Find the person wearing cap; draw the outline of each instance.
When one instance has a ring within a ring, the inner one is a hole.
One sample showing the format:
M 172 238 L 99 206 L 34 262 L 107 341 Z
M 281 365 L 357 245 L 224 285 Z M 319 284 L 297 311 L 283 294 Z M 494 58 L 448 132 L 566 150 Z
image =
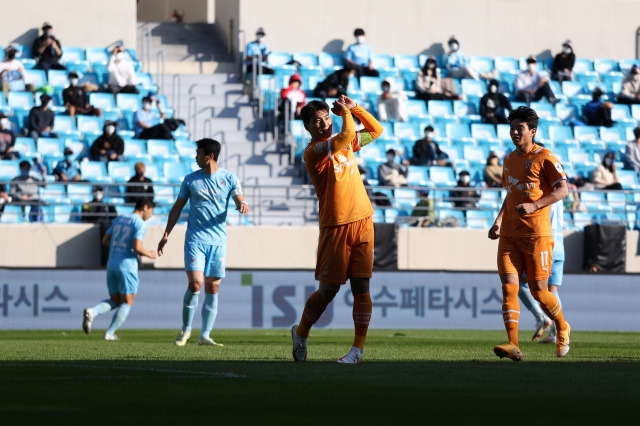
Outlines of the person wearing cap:
M 34 93 L 37 89 L 33 84 L 25 82 L 25 67 L 21 60 L 16 59 L 17 51 L 14 46 L 8 46 L 5 50 L 5 58 L 0 64 L 0 80 L 2 84 L 2 90 L 6 98 L 8 97 L 9 91 L 28 91 Z
M 70 181 L 78 181 L 82 180 L 79 162 L 75 158 L 73 150 L 67 146 L 64 150 L 64 159 L 57 163 L 52 173 L 55 177 L 57 181 L 67 182 Z
M 409 121 L 407 110 L 407 96 L 402 90 L 395 90 L 393 79 L 387 78 L 381 82 L 381 88 L 382 92 L 379 96 L 377 101 L 378 117 L 381 122 L 405 122 Z
M 104 187 L 100 185 L 95 185 L 92 189 L 92 200 L 82 205 L 81 210 L 81 221 L 85 223 L 95 223 L 93 224 L 111 223 L 117 216 L 117 212 L 114 205 L 106 203 L 103 199 L 105 191 Z
M 107 164 L 111 161 L 122 161 L 123 159 L 124 148 L 125 148 L 123 139 L 117 134 L 116 130 L 118 123 L 110 120 L 104 122 L 103 130 L 103 134 L 97 138 L 91 146 L 90 151 L 90 158 L 94 161 L 101 161 Z
M 54 126 L 55 114 L 49 107 L 51 101 L 51 97 L 45 93 L 40 96 L 40 106 L 34 106 L 30 111 L 28 118 L 28 124 L 27 129 L 30 136 L 36 140 L 40 137 L 59 137 L 52 130 Z
M 640 103 L 640 70 L 637 65 L 634 64 L 630 69 L 628 74 L 625 77 L 622 82 L 622 87 L 620 92 L 617 96 L 617 102 L 627 104 L 636 104 Z
M 467 78 L 478 80 L 479 78 L 478 73 L 470 66 L 470 60 L 460 49 L 460 43 L 453 35 L 448 41 L 449 50 L 445 57 L 445 67 L 448 73 L 447 77 L 460 79 Z
M 301 89 L 302 81 L 299 74 L 293 74 L 289 79 L 288 87 L 281 89 L 279 111 L 282 113 L 288 112 L 291 119 L 300 119 L 300 112 L 302 108 L 306 103 L 306 95 L 305 91 Z
M 11 125 L 10 121 L 8 117 L 4 112 L 0 112 L 0 160 L 11 160 L 19 158 L 20 154 L 13 151 L 15 144 L 16 137 L 15 133 L 11 129 Z
M 518 73 L 514 83 L 514 90 L 517 102 L 524 102 L 528 105 L 533 101 L 538 101 L 545 97 L 550 103 L 555 104 L 557 100 L 549 84 L 549 79 L 541 74 L 538 69 L 537 61 L 535 57 L 529 56 L 526 61 L 527 65 L 527 69 Z
M 552 64 L 551 79 L 559 82 L 572 80 L 572 70 L 576 60 L 572 45 L 571 40 L 566 40 L 562 45 L 562 51 L 555 56 Z
M 112 222 L 102 239 L 102 245 L 109 247 L 108 259 L 106 269 L 109 298 L 101 301 L 94 306 L 83 310 L 83 320 L 82 327 L 84 332 L 90 334 L 95 317 L 115 309 L 110 325 L 103 336 L 103 340 L 112 341 L 120 340 L 115 333 L 125 321 L 133 304 L 139 287 L 138 266 L 138 256 L 157 259 L 157 252 L 153 250 L 147 250 L 143 245 L 143 241 L 147 227 L 146 222 L 152 217 L 155 206 L 152 200 L 143 198 L 136 203 L 133 213 L 119 216 Z
M 144 163 L 140 161 L 135 163 L 134 167 L 135 171 L 135 175 L 128 180 L 128 183 L 125 188 L 125 195 L 124 199 L 126 204 L 134 204 L 141 198 L 147 198 L 154 199 L 154 192 L 153 183 L 151 179 L 145 176 L 146 167 Z
M 101 110 L 89 104 L 89 97 L 84 88 L 78 84 L 79 80 L 78 74 L 73 71 L 68 74 L 69 86 L 62 91 L 63 102 L 67 112 L 71 116 L 75 118 L 76 114 L 95 116 L 99 117 L 103 114 Z
M 65 66 L 59 62 L 62 55 L 62 47 L 60 41 L 53 36 L 53 28 L 51 24 L 45 22 L 42 27 L 42 35 L 34 40 L 32 47 L 32 56 L 37 59 L 36 68 L 48 71 L 49 69 L 66 70 Z
M 165 118 L 164 113 L 157 109 L 152 108 L 153 101 L 151 97 L 145 96 L 142 100 L 142 108 L 137 110 L 134 114 L 133 123 L 133 129 L 135 133 L 135 137 L 139 138 L 142 132 L 146 129 L 148 129 L 160 123 L 160 120 Z
M 261 74 L 274 74 L 274 70 L 267 66 L 267 60 L 268 56 L 271 52 L 268 46 L 264 40 L 265 35 L 265 30 L 261 27 L 256 30 L 256 39 L 247 44 L 246 49 L 246 57 L 245 62 L 247 74 L 253 73 L 253 63 L 255 59 L 257 62 L 257 66 L 261 68 Z
M 365 31 L 361 28 L 356 28 L 353 34 L 355 38 L 355 42 L 348 46 L 344 53 L 343 58 L 344 62 L 350 64 L 355 70 L 356 75 L 358 79 L 363 75 L 377 77 L 379 76 L 379 72 L 374 68 L 372 59 L 373 53 L 372 49 L 365 41 Z
M 495 125 L 500 124 L 509 124 L 507 117 L 512 110 L 511 104 L 508 98 L 503 94 L 499 92 L 499 82 L 493 78 L 487 87 L 487 93 L 482 96 L 479 103 L 479 113 L 483 123 L 487 123 Z
M 424 138 L 417 140 L 413 146 L 411 164 L 421 166 L 433 166 L 437 165 L 442 166 L 451 166 L 448 154 L 440 149 L 438 143 L 434 140 L 435 136 L 434 128 L 430 125 L 427 125 L 424 129 Z
M 471 186 L 471 174 L 466 170 L 462 170 L 459 174 L 458 183 L 457 181 L 456 189 L 450 191 L 450 198 L 454 203 L 454 208 L 462 210 L 465 216 L 468 209 L 477 209 L 476 201 L 481 197 L 479 192 Z
M 595 87 L 592 93 L 592 100 L 583 106 L 583 114 L 582 119 L 587 125 L 594 126 L 601 126 L 610 127 L 614 125 L 611 114 L 613 106 L 613 103 L 608 101 L 602 102 L 601 98 L 604 93 L 600 87 Z
M 127 57 L 126 50 L 122 44 L 116 44 L 112 50 L 109 60 L 107 64 L 108 78 L 107 84 L 103 86 L 103 90 L 117 95 L 119 93 L 139 93 L 137 86 L 134 64 Z

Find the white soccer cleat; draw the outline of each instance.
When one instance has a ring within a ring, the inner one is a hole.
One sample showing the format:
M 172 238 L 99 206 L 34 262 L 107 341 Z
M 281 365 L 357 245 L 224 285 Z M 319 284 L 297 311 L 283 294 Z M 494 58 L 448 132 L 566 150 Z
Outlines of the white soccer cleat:
M 223 344 L 215 342 L 212 338 L 208 337 L 204 338 L 200 338 L 197 343 L 199 345 L 218 346 L 223 347 L 221 346 L 225 346 Z
M 95 317 L 92 312 L 89 308 L 83 310 L 83 321 L 82 325 L 83 331 L 87 334 L 91 333 L 92 322 Z
M 307 338 L 300 337 L 296 333 L 297 325 L 293 325 L 291 329 L 291 333 L 293 345 L 292 353 L 294 361 L 299 362 L 305 362 L 307 357 Z
M 348 354 L 336 360 L 336 362 L 342 364 L 354 364 L 362 362 L 363 354 L 363 349 L 352 346 Z
M 548 335 L 538 341 L 538 343 L 548 344 L 552 343 L 555 344 L 556 342 L 556 335 L 554 334 L 548 334 Z
M 191 331 L 181 331 L 176 339 L 174 343 L 177 346 L 181 346 L 179 347 L 185 346 L 191 335 Z
M 106 333 L 105 332 L 103 339 L 107 341 L 116 341 L 120 340 L 118 336 L 114 334 L 113 335 Z
M 536 321 L 536 324 L 534 332 L 532 339 L 532 341 L 535 341 L 539 339 L 543 335 L 545 330 L 550 327 L 553 323 L 553 321 L 546 317 L 542 320 L 540 320 Z

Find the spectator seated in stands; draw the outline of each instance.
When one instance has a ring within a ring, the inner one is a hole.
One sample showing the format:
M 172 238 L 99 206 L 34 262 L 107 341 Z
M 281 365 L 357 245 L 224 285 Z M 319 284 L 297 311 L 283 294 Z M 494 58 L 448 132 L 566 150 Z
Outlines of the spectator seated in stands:
M 512 111 L 512 107 L 510 101 L 505 95 L 498 92 L 499 86 L 498 80 L 492 79 L 487 88 L 487 93 L 482 96 L 479 103 L 479 113 L 483 123 L 487 123 L 495 125 L 500 124 L 508 124 L 509 122 L 507 118 L 508 114 Z
M 498 156 L 495 152 L 491 152 L 488 156 L 487 161 L 485 167 L 483 171 L 483 180 L 487 187 L 494 188 L 503 188 L 502 180 L 503 170 Z
M 313 92 L 313 96 L 321 98 L 324 100 L 328 97 L 333 98 L 337 98 L 342 95 L 346 95 L 349 83 L 349 80 L 351 76 L 355 75 L 355 68 L 348 63 L 346 63 L 343 68 L 336 71 L 331 74 L 321 82 L 319 82 Z
M 463 210 L 465 216 L 468 209 L 477 209 L 476 201 L 481 197 L 477 190 L 473 189 L 470 183 L 471 179 L 469 171 L 464 170 L 459 173 L 459 178 L 456 187 L 457 189 L 450 191 L 450 197 L 453 201 L 456 208 Z
M 452 78 L 441 78 L 441 71 L 437 66 L 437 62 L 435 56 L 429 56 L 425 61 L 424 65 L 419 71 L 416 77 L 415 86 L 415 98 L 422 100 L 427 104 L 429 100 L 462 99 L 457 93 Z
M 280 114 L 288 113 L 288 117 L 291 119 L 300 119 L 300 112 L 306 103 L 306 92 L 301 88 L 302 82 L 300 75 L 294 73 L 289 79 L 288 87 L 281 89 L 278 109 L 279 109 Z
M 25 69 L 24 65 L 20 60 L 16 59 L 17 50 L 12 46 L 8 46 L 5 50 L 5 59 L 0 64 L 0 80 L 2 84 L 2 88 L 5 98 L 8 98 L 9 91 L 27 91 L 34 93 L 37 88 L 32 84 L 25 84 Z
M 112 93 L 116 95 L 119 93 L 139 93 L 136 84 L 136 80 L 135 69 L 132 61 L 127 56 L 126 50 L 122 44 L 117 44 L 112 50 L 107 66 L 108 76 L 108 83 L 103 87 L 103 91 Z
M 411 213 L 411 219 L 407 221 L 410 225 L 418 227 L 425 227 L 442 226 L 439 222 L 434 199 L 429 198 L 429 190 L 419 190 L 419 201 L 414 207 Z
M 137 110 L 134 115 L 134 125 L 135 137 L 139 138 L 144 130 L 152 127 L 160 123 L 160 120 L 165 118 L 164 112 L 152 108 L 153 101 L 151 97 L 145 96 L 142 100 L 142 108 Z
M 421 166 L 435 166 L 433 165 L 447 166 L 451 165 L 448 154 L 440 149 L 439 144 L 432 139 L 435 135 L 434 129 L 430 124 L 424 128 L 424 138 L 416 141 L 413 147 L 413 156 L 411 160 L 411 164 Z
M 539 72 L 536 57 L 530 56 L 526 60 L 527 66 L 527 70 L 521 71 L 516 77 L 514 85 L 514 90 L 517 101 L 529 104 L 533 101 L 538 101 L 545 97 L 550 103 L 555 104 L 557 100 L 549 84 L 549 79 L 545 77 Z
M 611 127 L 614 123 L 611 117 L 612 107 L 613 109 L 613 103 L 608 101 L 602 102 L 601 98 L 604 92 L 597 86 L 592 92 L 592 100 L 583 106 L 583 120 L 587 125 L 594 126 L 600 126 Z
M 162 122 L 151 127 L 143 130 L 138 137 L 140 139 L 158 139 L 175 140 L 172 132 L 178 129 L 181 125 L 185 125 L 184 121 L 180 119 L 171 118 L 167 118 Z
M 15 133 L 11 129 L 11 123 L 8 117 L 4 112 L 0 112 L 0 160 L 12 160 L 20 157 L 20 154 L 14 151 L 15 141 L 16 137 Z
M 70 181 L 81 181 L 82 179 L 79 162 L 74 159 L 74 154 L 72 149 L 67 146 L 64 150 L 64 160 L 59 161 L 55 167 L 52 174 L 54 175 L 57 181 L 67 182 Z
M 627 104 L 636 104 L 640 103 L 640 68 L 634 64 L 630 69 L 628 75 L 623 79 L 622 83 L 622 87 L 620 92 L 617 96 L 617 102 Z
M 39 185 L 43 182 L 38 175 L 31 172 L 31 165 L 28 161 L 24 160 L 19 163 L 20 174 L 12 179 L 11 181 L 9 194 L 15 204 L 22 206 L 23 216 L 27 206 L 30 208 L 29 213 L 29 222 L 39 222 L 44 220 L 40 207 L 39 192 Z
M 408 186 L 408 167 L 410 163 L 406 159 L 400 164 L 395 162 L 396 153 L 394 149 L 389 149 L 386 153 L 386 162 L 379 165 L 378 170 L 378 178 L 380 186 L 391 186 L 393 187 Z
M 404 92 L 396 90 L 393 86 L 393 81 L 390 79 L 386 79 L 380 83 L 382 91 L 377 101 L 378 115 L 379 120 L 385 122 L 405 122 L 409 121 L 406 107 L 407 101 L 407 96 Z
M 40 96 L 41 106 L 34 106 L 30 111 L 28 118 L 28 125 L 27 130 L 29 135 L 36 140 L 40 137 L 57 137 L 57 134 L 52 131 L 54 126 L 55 114 L 49 107 L 52 98 L 46 94 Z
M 343 56 L 343 61 L 355 69 L 355 73 L 358 79 L 362 76 L 369 76 L 378 77 L 379 73 L 373 66 L 372 55 L 373 57 L 373 52 L 370 46 L 365 41 L 365 34 L 364 30 L 360 28 L 356 28 L 354 32 L 355 42 L 348 46 Z
M 108 224 L 117 217 L 117 213 L 114 205 L 108 204 L 103 201 L 104 189 L 102 186 L 94 186 L 92 190 L 93 198 L 91 201 L 82 205 L 81 214 L 81 221 L 85 223 L 103 224 Z
M 594 169 L 591 175 L 591 180 L 596 189 L 605 190 L 621 190 L 622 186 L 618 180 L 617 175 L 615 161 L 615 153 L 610 151 L 606 153 L 600 165 L 598 165 L 596 169 Z
M 6 204 L 10 204 L 12 201 L 12 197 L 7 193 L 5 185 L 0 185 L 0 218 L 4 210 L 4 208 Z
M 125 203 L 135 205 L 138 199 L 145 198 L 154 199 L 154 192 L 153 183 L 151 179 L 145 176 L 146 167 L 143 162 L 136 162 L 134 166 L 135 170 L 135 175 L 129 179 L 128 183 L 125 190 Z
M 625 153 L 624 168 L 628 170 L 634 170 L 637 174 L 640 173 L 640 127 L 636 127 L 633 131 L 634 136 L 634 140 L 628 142 L 625 149 Z
M 67 112 L 71 116 L 75 118 L 76 114 L 102 117 L 102 111 L 89 104 L 89 97 L 84 87 L 78 85 L 79 80 L 78 73 L 71 71 L 68 76 L 70 85 L 62 91 L 63 102 Z
M 117 134 L 117 129 L 118 123 L 110 120 L 104 122 L 103 130 L 103 134 L 95 140 L 90 149 L 90 158 L 94 161 L 101 161 L 106 164 L 111 161 L 122 161 L 123 159 L 124 148 L 125 148 L 123 139 Z
M 460 45 L 457 39 L 453 35 L 448 41 L 449 52 L 445 56 L 445 66 L 448 72 L 448 77 L 461 79 L 468 78 L 478 80 L 478 73 L 471 67 L 469 58 L 461 51 L 459 47 Z
M 562 51 L 555 56 L 553 61 L 551 73 L 551 79 L 559 82 L 572 80 L 572 71 L 576 58 L 573 49 L 571 40 L 566 40 L 562 45 Z
M 65 66 L 59 63 L 62 53 L 62 46 L 58 39 L 55 38 L 53 34 L 53 28 L 51 24 L 45 22 L 42 27 L 43 34 L 34 40 L 32 47 L 32 56 L 37 59 L 36 68 L 48 71 L 49 69 L 66 70 Z
M 257 67 L 261 67 L 258 71 L 264 74 L 274 74 L 274 70 L 267 66 L 267 59 L 270 53 L 271 53 L 268 46 L 264 40 L 266 34 L 264 28 L 260 27 L 255 33 L 256 39 L 247 44 L 246 49 L 246 61 L 245 59 L 246 73 L 248 74 L 253 72 L 253 64 L 254 58 L 257 62 Z

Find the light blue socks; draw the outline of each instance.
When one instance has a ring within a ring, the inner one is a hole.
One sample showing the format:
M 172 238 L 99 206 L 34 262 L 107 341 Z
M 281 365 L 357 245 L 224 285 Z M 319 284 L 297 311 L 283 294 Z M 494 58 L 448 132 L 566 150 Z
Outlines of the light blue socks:
M 183 324 L 182 331 L 191 331 L 193 319 L 198 305 L 199 292 L 192 292 L 188 287 L 184 295 L 183 304 L 183 308 L 182 312 L 183 320 Z
M 114 335 L 117 329 L 123 324 L 127 317 L 130 311 L 131 306 L 123 302 L 118 308 L 113 316 L 112 321 L 106 333 L 110 335 Z
M 539 304 L 533 297 L 530 291 L 529 287 L 527 283 L 520 283 L 518 296 L 527 309 L 533 314 L 537 321 L 541 322 L 545 320 L 546 315 L 541 308 Z
M 217 316 L 218 306 L 218 294 L 210 294 L 205 292 L 205 298 L 204 303 L 202 309 L 202 321 L 203 321 L 200 338 L 208 338 L 215 322 Z
M 116 303 L 113 300 L 109 299 L 105 299 L 90 309 L 94 316 L 94 317 L 107 312 L 117 307 Z

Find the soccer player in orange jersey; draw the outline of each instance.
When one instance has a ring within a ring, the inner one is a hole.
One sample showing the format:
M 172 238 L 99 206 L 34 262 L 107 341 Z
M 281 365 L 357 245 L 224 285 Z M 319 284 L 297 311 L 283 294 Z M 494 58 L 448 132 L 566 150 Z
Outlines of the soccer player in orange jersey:
M 362 359 L 364 345 L 372 311 L 372 302 L 369 290 L 369 281 L 372 275 L 374 242 L 373 209 L 358 170 L 354 153 L 377 138 L 384 131 L 377 120 L 350 98 L 342 96 L 332 105 L 331 112 L 342 117 L 343 121 L 341 132 L 332 137 L 332 121 L 328 104 L 321 101 L 311 101 L 300 111 L 305 128 L 311 134 L 311 140 L 304 152 L 304 161 L 319 201 L 319 239 L 315 277 L 319 282 L 318 290 L 307 299 L 300 322 L 291 328 L 294 361 L 305 361 L 307 357 L 307 340 L 310 330 L 348 279 L 353 296 L 353 316 L 355 336 L 351 350 L 344 356 L 338 359 L 338 363 L 359 363 Z M 356 132 L 353 116 L 358 117 L 365 129 Z
M 556 355 L 563 358 L 569 351 L 570 326 L 564 319 L 559 300 L 547 289 L 552 262 L 553 240 L 548 206 L 568 196 L 566 177 L 559 159 L 549 150 L 536 144 L 534 140 L 537 131 L 538 117 L 535 111 L 528 107 L 519 107 L 509 114 L 511 138 L 516 148 L 506 156 L 503 165 L 503 185 L 507 190 L 507 195 L 495 222 L 487 234 L 490 239 L 499 239 L 497 262 L 502 285 L 503 299 L 502 311 L 508 342 L 494 348 L 495 354 L 501 358 L 506 357 L 519 362 L 523 359 L 518 340 L 518 325 L 520 310 L 518 299 L 519 277 L 525 271 L 533 298 L 539 302 L 544 311 L 555 323 L 557 331 L 556 346 Z

